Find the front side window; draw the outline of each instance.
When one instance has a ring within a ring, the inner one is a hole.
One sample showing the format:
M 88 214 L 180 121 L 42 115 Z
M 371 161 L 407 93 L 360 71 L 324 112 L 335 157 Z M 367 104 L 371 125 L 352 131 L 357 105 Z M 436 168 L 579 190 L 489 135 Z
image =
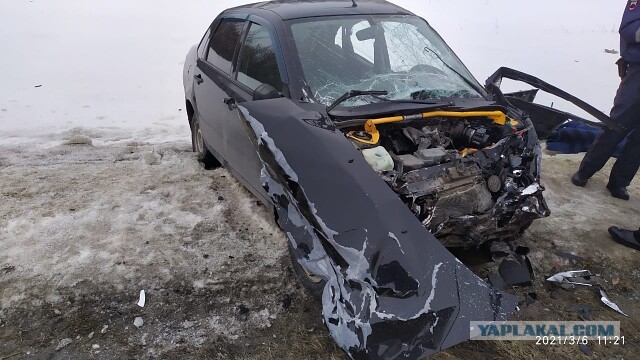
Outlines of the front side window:
M 267 29 L 260 25 L 252 22 L 245 42 L 242 46 L 238 63 L 237 76 L 238 81 L 253 90 L 257 89 L 260 85 L 265 84 L 271 85 L 278 91 L 282 91 L 282 83 L 274 49 L 273 41 Z
M 423 20 L 415 16 L 351 16 L 303 19 L 290 21 L 289 26 L 307 84 L 319 102 L 329 105 L 342 95 L 351 90 L 383 90 L 389 93 L 388 98 L 394 100 L 437 100 L 445 98 L 483 97 L 482 87 L 435 31 Z M 344 103 L 344 106 L 359 106 L 380 100 L 372 97 L 358 97 Z
M 211 39 L 207 57 L 207 61 L 229 75 L 231 72 L 231 66 L 236 48 L 240 40 L 244 25 L 244 21 L 236 19 L 223 19 L 213 34 Z

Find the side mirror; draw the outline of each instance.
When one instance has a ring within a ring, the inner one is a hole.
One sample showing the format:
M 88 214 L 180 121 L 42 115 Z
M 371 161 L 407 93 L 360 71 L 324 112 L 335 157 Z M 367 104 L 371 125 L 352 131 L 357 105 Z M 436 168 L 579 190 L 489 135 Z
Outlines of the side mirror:
M 281 97 L 281 94 L 272 86 L 268 84 L 264 83 L 258 87 L 254 92 L 253 97 L 253 101 L 272 99 Z

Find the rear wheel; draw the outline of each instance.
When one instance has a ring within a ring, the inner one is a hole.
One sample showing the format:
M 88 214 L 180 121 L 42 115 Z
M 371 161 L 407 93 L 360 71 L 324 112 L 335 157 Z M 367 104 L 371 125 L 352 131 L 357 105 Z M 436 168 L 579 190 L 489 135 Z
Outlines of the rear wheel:
M 202 162 L 206 166 L 204 167 L 208 169 L 217 167 L 221 165 L 219 162 L 208 149 L 202 133 L 199 120 L 195 114 L 194 114 L 192 118 L 191 126 L 192 144 L 192 149 L 197 155 L 198 160 Z
M 300 264 L 294 255 L 294 251 L 293 247 L 288 240 L 288 247 L 292 264 L 293 269 L 297 276 L 299 280 L 311 295 L 318 298 L 322 297 L 322 295 L 326 282 L 319 276 L 311 273 L 304 269 Z

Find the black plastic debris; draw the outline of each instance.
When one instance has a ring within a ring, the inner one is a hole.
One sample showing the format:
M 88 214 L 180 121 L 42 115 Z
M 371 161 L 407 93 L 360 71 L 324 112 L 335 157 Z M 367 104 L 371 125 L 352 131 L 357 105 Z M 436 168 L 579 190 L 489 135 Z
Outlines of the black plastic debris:
M 499 273 L 504 282 L 508 286 L 531 286 L 533 278 L 533 270 L 530 261 L 525 255 L 517 259 L 507 259 L 503 260 L 499 267 Z
M 534 292 L 529 292 L 525 297 L 525 301 L 527 305 L 532 305 L 537 299 L 537 294 Z
M 577 313 L 582 320 L 585 321 L 589 321 L 593 320 L 591 314 L 594 309 L 592 309 L 589 305 L 585 304 L 580 304 L 576 305 L 566 306 L 565 311 L 573 313 Z
M 495 288 L 499 290 L 505 290 L 507 286 L 505 282 L 499 274 L 493 273 L 489 275 L 488 279 L 491 285 Z
M 495 261 L 502 259 L 498 269 L 498 274 L 493 273 L 489 275 L 489 281 L 495 288 L 503 290 L 508 286 L 531 286 L 534 275 L 532 266 L 527 256 L 530 251 L 529 247 L 518 246 L 513 250 L 510 245 L 505 242 L 493 242 L 490 246 L 491 257 Z
M 282 308 L 286 310 L 290 308 L 292 303 L 292 299 L 290 295 L 286 294 L 285 295 L 282 301 Z
M 250 310 L 249 308 L 243 305 L 239 305 L 237 311 L 237 313 L 236 318 L 240 321 L 245 321 L 249 318 L 248 317 Z
M 589 357 L 592 357 L 594 354 L 590 347 L 586 344 L 582 344 L 582 343 L 578 345 L 579 348 L 582 353 Z
M 493 261 L 498 261 L 507 257 L 513 253 L 509 243 L 502 241 L 494 241 L 489 244 L 490 248 L 489 250 Z
M 568 252 L 563 252 L 559 251 L 555 253 L 555 254 L 560 257 L 574 262 L 582 262 L 583 260 L 583 258 L 581 257 Z
M 218 200 L 221 201 L 225 200 L 224 199 L 224 197 L 222 196 L 218 196 Z

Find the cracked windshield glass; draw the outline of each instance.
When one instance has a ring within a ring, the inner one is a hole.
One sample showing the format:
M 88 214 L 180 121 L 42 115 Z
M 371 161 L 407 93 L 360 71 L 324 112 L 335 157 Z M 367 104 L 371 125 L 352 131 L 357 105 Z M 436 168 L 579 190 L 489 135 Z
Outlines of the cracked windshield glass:
M 480 86 L 466 68 L 433 29 L 420 18 L 412 16 L 337 17 L 318 19 L 306 19 L 291 23 L 290 27 L 307 83 L 316 100 L 328 106 L 349 90 L 372 90 L 389 91 L 385 99 L 401 100 L 437 101 L 443 98 L 465 98 L 482 96 L 476 89 Z M 341 107 L 359 106 L 383 100 L 372 96 L 360 96 L 344 102 Z

